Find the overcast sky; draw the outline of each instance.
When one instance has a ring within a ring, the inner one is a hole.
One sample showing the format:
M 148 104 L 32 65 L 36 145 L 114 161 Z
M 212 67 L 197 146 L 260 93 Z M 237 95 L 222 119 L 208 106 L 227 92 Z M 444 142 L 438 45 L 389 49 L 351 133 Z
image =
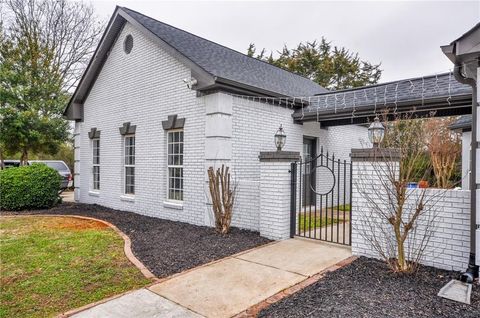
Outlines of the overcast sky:
M 343 46 L 358 53 L 362 59 L 375 63 L 382 63 L 383 74 L 380 82 L 392 81 L 410 77 L 434 74 L 448 71 L 453 66 L 440 50 L 439 46 L 448 44 L 460 36 L 480 21 L 480 1 L 356 1 L 352 2 L 334 1 L 262 1 L 139 1 L 93 1 L 99 17 L 109 18 L 116 5 L 124 6 L 154 18 L 244 53 L 251 42 L 255 43 L 257 47 L 275 51 L 286 45 L 292 47 L 302 41 L 319 39 L 323 36 L 332 41 L 333 45 Z

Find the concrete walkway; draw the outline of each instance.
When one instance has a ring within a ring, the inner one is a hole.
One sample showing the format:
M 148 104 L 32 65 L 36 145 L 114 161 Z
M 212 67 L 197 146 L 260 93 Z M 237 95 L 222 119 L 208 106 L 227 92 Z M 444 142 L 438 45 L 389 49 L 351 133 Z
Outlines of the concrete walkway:
M 348 248 L 336 246 L 329 244 L 298 239 L 290 239 L 253 250 L 183 274 L 149 288 L 150 290 L 187 308 L 206 317 L 230 317 L 241 312 L 284 289 L 296 284 L 332 265 L 350 256 L 351 252 Z
M 298 283 L 351 256 L 350 248 L 311 240 L 299 239 L 289 239 L 264 246 L 176 275 L 171 278 L 135 293 L 129 294 L 84 311 L 73 317 L 79 318 L 108 317 L 210 317 L 231 317 L 272 296 L 285 289 Z
M 167 317 L 178 318 L 201 318 L 201 316 L 194 313 L 183 307 L 176 304 L 145 289 L 140 289 L 91 308 L 71 316 L 77 318 L 131 318 L 135 317 L 142 318 L 163 318 Z

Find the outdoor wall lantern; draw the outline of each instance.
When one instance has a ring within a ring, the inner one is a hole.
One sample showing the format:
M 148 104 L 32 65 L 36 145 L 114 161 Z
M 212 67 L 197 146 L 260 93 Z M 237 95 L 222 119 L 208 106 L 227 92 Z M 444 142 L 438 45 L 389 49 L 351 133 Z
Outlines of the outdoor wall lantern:
M 286 139 L 286 135 L 283 129 L 282 125 L 280 125 L 280 126 L 276 133 L 274 137 L 276 148 L 277 146 L 277 151 L 281 151 L 282 149 L 285 145 Z
M 379 145 L 382 141 L 384 137 L 385 129 L 383 125 L 379 120 L 378 116 L 376 116 L 372 124 L 369 126 L 368 131 L 368 136 L 370 141 L 373 145 L 374 148 L 378 147 Z

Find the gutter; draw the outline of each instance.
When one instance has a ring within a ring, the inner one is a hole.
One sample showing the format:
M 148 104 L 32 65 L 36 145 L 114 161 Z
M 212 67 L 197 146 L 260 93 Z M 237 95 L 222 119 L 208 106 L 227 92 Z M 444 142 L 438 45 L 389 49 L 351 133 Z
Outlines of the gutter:
M 464 273 L 461 274 L 460 280 L 467 283 L 473 283 L 474 279 L 479 278 L 479 266 L 475 264 L 476 256 L 476 182 L 477 138 L 477 108 L 478 104 L 477 99 L 477 82 L 473 79 L 464 77 L 461 73 L 461 68 L 464 66 L 460 63 L 456 62 L 453 74 L 455 75 L 456 80 L 464 84 L 470 85 L 472 88 L 472 119 L 471 132 L 472 130 L 471 139 L 470 162 L 470 186 L 471 198 L 470 207 L 471 211 L 470 216 L 470 250 L 468 266 Z

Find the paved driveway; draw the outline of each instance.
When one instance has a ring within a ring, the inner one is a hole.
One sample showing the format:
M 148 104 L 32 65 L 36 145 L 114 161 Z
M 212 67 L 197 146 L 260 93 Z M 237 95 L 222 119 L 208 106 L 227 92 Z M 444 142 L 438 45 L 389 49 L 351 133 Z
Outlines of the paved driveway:
M 75 202 L 74 197 L 74 192 L 72 191 L 65 191 L 67 192 L 62 192 L 61 195 L 63 202 Z

